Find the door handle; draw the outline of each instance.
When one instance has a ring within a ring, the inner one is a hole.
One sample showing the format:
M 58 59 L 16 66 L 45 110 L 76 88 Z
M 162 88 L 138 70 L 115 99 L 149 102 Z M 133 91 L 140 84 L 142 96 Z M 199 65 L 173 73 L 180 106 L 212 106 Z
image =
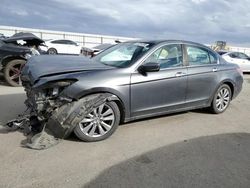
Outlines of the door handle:
M 175 77 L 180 77 L 186 75 L 186 73 L 182 72 L 177 72 L 175 75 Z
M 217 68 L 213 68 L 212 70 L 213 72 L 217 72 L 219 70 Z

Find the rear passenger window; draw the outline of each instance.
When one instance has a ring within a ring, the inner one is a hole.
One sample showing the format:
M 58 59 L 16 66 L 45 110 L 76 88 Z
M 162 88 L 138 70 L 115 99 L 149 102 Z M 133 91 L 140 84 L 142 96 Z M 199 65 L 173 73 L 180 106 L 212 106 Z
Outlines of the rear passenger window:
M 187 46 L 187 53 L 188 57 L 189 65 L 203 65 L 210 64 L 210 59 L 208 51 L 204 49 L 197 47 L 191 46 Z

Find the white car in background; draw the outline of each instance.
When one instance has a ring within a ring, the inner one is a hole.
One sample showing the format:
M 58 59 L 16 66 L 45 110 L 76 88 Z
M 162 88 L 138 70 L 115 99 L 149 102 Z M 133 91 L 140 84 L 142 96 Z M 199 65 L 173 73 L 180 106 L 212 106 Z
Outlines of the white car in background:
M 244 72 L 250 72 L 250 57 L 245 54 L 241 52 L 228 52 L 226 53 L 225 53 L 221 55 L 226 61 L 231 63 L 238 64 L 240 67 L 243 73 Z
M 58 40 L 51 40 L 45 41 L 45 44 L 47 49 L 43 49 L 41 50 L 45 50 L 49 53 L 47 54 L 70 54 L 79 55 L 81 51 L 81 46 L 75 42 L 70 40 L 62 39 Z

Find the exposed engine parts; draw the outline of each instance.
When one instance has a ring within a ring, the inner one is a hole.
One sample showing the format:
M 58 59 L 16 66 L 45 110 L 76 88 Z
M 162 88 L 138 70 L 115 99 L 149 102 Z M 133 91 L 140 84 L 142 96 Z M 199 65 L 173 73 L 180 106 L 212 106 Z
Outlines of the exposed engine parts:
M 29 97 L 26 101 L 30 111 L 30 114 L 21 116 L 7 123 L 6 126 L 10 127 L 13 130 L 21 130 L 27 137 L 27 142 L 25 145 L 29 148 L 40 150 L 42 149 L 46 149 L 59 143 L 62 139 L 66 138 L 71 134 L 77 123 L 87 115 L 95 108 L 99 106 L 109 100 L 112 95 L 104 93 L 102 94 L 95 94 L 87 96 L 79 100 L 70 103 L 62 99 L 62 101 L 57 97 L 52 103 L 51 99 L 45 97 L 36 104 L 37 102 L 33 101 L 34 97 L 29 96 Z M 33 94 L 29 93 L 29 95 L 35 95 Z

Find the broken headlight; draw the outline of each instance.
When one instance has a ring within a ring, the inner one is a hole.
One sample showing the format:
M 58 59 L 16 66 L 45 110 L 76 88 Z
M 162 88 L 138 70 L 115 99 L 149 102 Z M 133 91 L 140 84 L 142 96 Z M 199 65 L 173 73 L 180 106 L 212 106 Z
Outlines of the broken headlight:
M 55 97 L 59 95 L 65 88 L 69 86 L 75 82 L 77 81 L 75 80 L 62 80 L 60 81 L 51 82 L 47 84 L 46 85 L 47 95 L 53 97 Z

